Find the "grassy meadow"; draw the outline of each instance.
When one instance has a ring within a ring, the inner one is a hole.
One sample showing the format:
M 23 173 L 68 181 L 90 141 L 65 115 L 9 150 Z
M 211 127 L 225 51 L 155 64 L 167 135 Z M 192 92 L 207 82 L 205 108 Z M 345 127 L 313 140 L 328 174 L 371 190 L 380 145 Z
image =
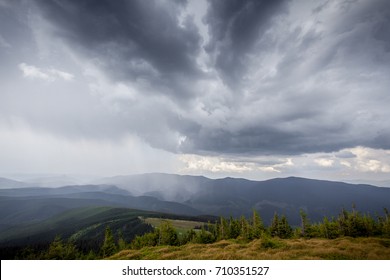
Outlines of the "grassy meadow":
M 167 222 L 171 224 L 176 230 L 176 231 L 179 235 L 182 234 L 186 233 L 187 231 L 191 229 L 200 228 L 206 224 L 203 222 L 194 221 L 186 220 L 169 219 L 157 218 L 150 217 L 142 220 L 144 223 L 152 225 L 154 228 L 158 228 L 163 223 Z
M 321 238 L 307 239 L 302 238 L 296 239 L 290 239 L 268 238 L 254 240 L 250 242 L 240 241 L 239 239 L 231 240 L 222 240 L 212 244 L 188 244 L 181 246 L 165 246 L 147 247 L 137 250 L 124 250 L 108 258 L 115 260 L 197 260 L 253 260 L 257 259 L 268 260 L 353 260 L 390 260 L 390 239 L 385 238 L 363 237 L 356 238 L 348 237 L 333 239 L 319 239 Z

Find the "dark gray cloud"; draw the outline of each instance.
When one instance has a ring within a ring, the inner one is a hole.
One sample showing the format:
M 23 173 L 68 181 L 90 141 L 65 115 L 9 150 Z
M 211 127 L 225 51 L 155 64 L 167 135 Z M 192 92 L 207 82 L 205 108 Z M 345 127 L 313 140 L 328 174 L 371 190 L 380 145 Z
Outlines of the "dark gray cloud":
M 358 146 L 386 149 L 390 149 L 389 107 L 390 69 L 390 4 L 385 0 L 363 1 L 210 1 L 203 22 L 209 32 L 207 37 L 191 15 L 187 1 L 82 1 L 70 0 L 52 1 L 36 0 L 16 2 L 7 1 L 8 8 L 0 7 L 5 28 L 0 27 L 2 37 L 1 56 L 8 59 L 6 66 L 1 67 L 2 72 L 12 69 L 13 73 L 7 76 L 8 84 L 0 97 L 1 118 L 19 117 L 34 127 L 70 137 L 102 138 L 116 140 L 128 134 L 135 135 L 152 146 L 177 153 L 250 157 L 252 155 L 297 155 L 305 153 L 330 152 Z M 63 81 L 50 84 L 28 80 L 17 85 L 23 75 L 17 66 L 21 63 L 36 65 L 42 69 L 53 67 L 63 70 L 80 68 L 72 85 Z M 42 44 L 49 49 L 49 58 L 57 52 L 63 55 L 70 54 L 80 61 L 78 66 L 68 63 L 69 58 L 41 59 Z
M 74 0 L 54 1 L 44 1 L 36 0 L 39 10 L 43 12 L 44 17 L 53 25 L 55 35 L 63 39 L 73 47 L 78 49 L 86 56 L 96 60 L 113 79 L 123 81 L 147 80 L 152 82 L 156 87 L 160 87 L 160 93 L 170 94 L 179 99 L 189 98 L 190 91 L 182 85 L 187 81 L 189 82 L 201 74 L 195 61 L 200 49 L 201 38 L 191 18 L 180 19 L 181 13 L 185 7 L 185 1 L 126 1 L 122 0 L 116 1 L 103 0 L 93 1 L 78 1 Z
M 37 50 L 30 45 L 25 43 L 30 41 L 33 37 L 30 31 L 26 26 L 28 23 L 26 16 L 27 11 L 18 0 L 12 1 L 6 0 L 8 1 L 0 2 L 0 59 L 2 62 L 3 67 L 0 67 L 0 79 L 3 83 L 12 82 L 12 79 L 8 80 L 10 72 L 16 73 L 17 69 L 13 67 L 9 67 L 11 62 L 15 61 L 17 59 L 23 59 Z
M 211 1 L 208 13 L 205 20 L 209 25 L 210 33 L 212 38 L 208 48 L 216 54 L 216 67 L 227 84 L 234 84 L 233 88 L 235 97 L 231 107 L 235 110 L 226 119 L 227 125 L 216 127 L 205 127 L 190 137 L 194 150 L 213 151 L 219 153 L 240 153 L 293 154 L 320 152 L 329 152 L 359 145 L 378 148 L 390 148 L 389 129 L 386 128 L 385 119 L 390 116 L 380 103 L 389 104 L 388 89 L 390 85 L 386 77 L 390 72 L 386 65 L 390 62 L 388 39 L 390 5 L 386 1 L 360 2 L 340 2 L 336 1 L 317 3 L 321 9 L 309 9 L 298 1 L 288 2 L 289 6 L 282 2 L 266 2 L 256 1 L 257 5 L 249 1 Z M 263 68 L 266 75 L 254 74 Z M 306 14 L 297 7 L 300 3 L 302 10 L 309 10 Z M 251 111 L 252 115 L 246 116 L 245 110 Z M 270 58 L 274 57 L 274 61 L 266 62 Z M 270 20 L 279 15 L 278 20 Z
M 255 42 L 262 38 L 267 30 L 269 30 L 272 23 L 272 19 L 277 15 L 286 12 L 285 0 L 279 0 L 275 1 L 269 0 L 247 0 L 243 1 L 237 0 L 227 1 L 219 0 L 209 1 L 209 8 L 204 20 L 208 27 L 211 39 L 205 49 L 213 56 L 214 64 L 223 77 L 225 82 L 232 86 L 237 85 L 235 88 L 239 88 L 242 80 L 247 71 L 246 66 L 249 59 L 246 54 L 261 50 L 253 50 Z

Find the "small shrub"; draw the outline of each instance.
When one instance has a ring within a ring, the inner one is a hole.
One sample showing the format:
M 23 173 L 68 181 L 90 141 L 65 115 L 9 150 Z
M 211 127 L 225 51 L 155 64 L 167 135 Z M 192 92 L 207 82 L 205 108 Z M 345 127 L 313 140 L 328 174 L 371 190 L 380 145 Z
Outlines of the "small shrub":
M 278 240 L 271 238 L 263 238 L 261 244 L 261 248 L 268 249 L 276 249 L 285 247 L 285 243 L 282 242 Z

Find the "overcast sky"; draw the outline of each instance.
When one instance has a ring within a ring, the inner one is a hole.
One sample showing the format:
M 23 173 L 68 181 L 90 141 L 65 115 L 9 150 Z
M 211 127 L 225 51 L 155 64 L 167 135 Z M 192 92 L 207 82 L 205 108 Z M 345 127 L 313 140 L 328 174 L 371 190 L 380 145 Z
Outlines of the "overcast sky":
M 232 176 L 259 179 L 292 175 L 335 180 L 368 179 L 382 180 L 390 178 L 390 4 L 387 0 L 350 0 L 232 1 L 166 0 L 162 1 L 60 0 L 0 0 L 0 174 L 21 173 L 38 173 L 110 175 L 155 172 L 198 174 L 214 177 Z

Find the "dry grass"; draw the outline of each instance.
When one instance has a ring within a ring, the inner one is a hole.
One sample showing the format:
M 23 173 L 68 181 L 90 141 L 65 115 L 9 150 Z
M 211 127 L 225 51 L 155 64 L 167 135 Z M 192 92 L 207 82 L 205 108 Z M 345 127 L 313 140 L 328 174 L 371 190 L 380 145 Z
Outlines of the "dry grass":
M 310 259 L 330 259 L 341 260 L 345 259 L 376 260 L 381 259 L 390 260 L 390 239 L 374 238 L 339 238 L 334 240 L 320 239 L 293 239 L 289 240 L 275 239 L 269 239 L 257 240 L 247 243 L 237 240 L 225 240 L 212 244 L 189 244 L 179 247 L 169 246 L 149 247 L 138 250 L 124 250 L 113 256 L 109 259 L 167 259 L 190 260 L 200 259 L 205 260 L 210 259 L 214 260 L 269 259 L 281 260 L 288 259 L 297 259 L 301 260 Z
M 147 218 L 143 221 L 155 227 L 159 227 L 161 224 L 162 223 L 167 221 L 167 222 L 171 223 L 173 227 L 174 227 L 178 230 L 187 230 L 192 229 L 196 227 L 200 227 L 205 224 L 202 222 L 182 220 L 164 219 L 158 218 Z

